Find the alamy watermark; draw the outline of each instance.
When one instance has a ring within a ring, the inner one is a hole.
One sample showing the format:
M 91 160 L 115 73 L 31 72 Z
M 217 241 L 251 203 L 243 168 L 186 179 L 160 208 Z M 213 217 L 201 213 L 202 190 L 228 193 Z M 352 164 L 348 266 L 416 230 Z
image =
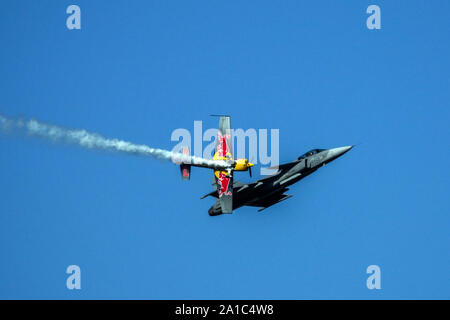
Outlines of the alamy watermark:
M 79 30 L 81 29 L 81 10 L 79 6 L 77 5 L 69 5 L 66 10 L 66 13 L 71 15 L 67 17 L 66 22 L 66 27 L 70 30 L 76 29 Z
M 69 15 L 66 20 L 66 27 L 70 30 L 81 30 L 81 10 L 79 6 L 72 4 L 67 7 L 66 12 Z M 381 29 L 381 10 L 379 6 L 372 4 L 367 7 L 366 13 L 371 15 L 366 19 L 366 25 L 369 30 L 377 30 Z
M 379 6 L 377 5 L 370 5 L 366 10 L 367 15 L 368 14 L 372 14 L 367 18 L 366 23 L 366 25 L 369 30 L 372 30 L 377 29 L 377 30 L 381 29 L 381 10 Z
M 75 290 L 80 290 L 81 288 L 81 270 L 79 266 L 77 265 L 69 265 L 66 270 L 66 273 L 70 275 L 67 279 L 66 281 L 66 285 L 67 289 L 72 290 L 77 289 Z
M 252 128 L 245 130 L 240 128 L 236 129 L 231 129 L 231 134 L 233 138 L 233 156 L 235 159 L 246 158 L 253 164 L 261 164 L 260 175 L 270 175 L 275 173 L 279 164 L 279 129 L 270 129 L 270 150 L 268 147 L 269 134 L 269 129 L 256 129 Z M 180 153 L 184 147 L 188 147 L 192 155 L 206 159 L 212 159 L 216 144 L 218 129 L 212 128 L 203 131 L 203 125 L 202 121 L 194 121 L 193 138 L 189 129 L 181 128 L 175 129 L 171 135 L 171 141 L 179 141 L 173 148 L 171 152 Z M 246 151 L 248 148 L 248 157 L 246 157 Z
M 371 265 L 367 267 L 366 272 L 367 274 L 371 274 L 367 279 L 366 284 L 367 288 L 371 290 L 376 289 L 378 290 L 381 289 L 381 270 L 379 266 L 377 265 Z

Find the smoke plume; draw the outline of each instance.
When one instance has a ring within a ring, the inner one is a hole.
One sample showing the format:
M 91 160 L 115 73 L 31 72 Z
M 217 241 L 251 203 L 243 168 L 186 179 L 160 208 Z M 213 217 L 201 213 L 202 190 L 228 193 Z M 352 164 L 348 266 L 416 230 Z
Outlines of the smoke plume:
M 79 146 L 90 149 L 107 150 L 130 154 L 153 157 L 153 158 L 172 161 L 177 164 L 182 163 L 186 163 L 218 169 L 224 169 L 230 165 L 223 161 L 215 161 L 165 150 L 164 149 L 152 148 L 146 145 L 136 144 L 130 142 L 117 139 L 108 139 L 96 133 L 91 133 L 83 129 L 70 129 L 54 125 L 42 123 L 33 119 L 29 120 L 15 119 L 8 118 L 0 114 L 0 131 L 4 133 L 11 133 L 15 132 L 24 133 L 30 136 L 38 137 L 56 142 L 61 142 L 79 145 Z

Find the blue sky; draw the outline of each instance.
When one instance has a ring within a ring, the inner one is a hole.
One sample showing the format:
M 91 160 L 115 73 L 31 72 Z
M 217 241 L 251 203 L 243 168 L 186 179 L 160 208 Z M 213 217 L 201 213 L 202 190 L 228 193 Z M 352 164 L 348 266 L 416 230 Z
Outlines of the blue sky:
M 3 1 L 0 16 L 0 113 L 9 116 L 24 116 L 161 148 L 172 149 L 171 132 L 177 128 L 193 129 L 193 120 L 203 120 L 204 129 L 217 127 L 217 120 L 208 116 L 212 113 L 230 113 L 233 127 L 280 129 L 280 162 L 289 162 L 308 150 L 360 143 L 354 150 L 290 188 L 294 197 L 258 214 L 255 208 L 241 208 L 232 215 L 209 217 L 207 211 L 214 200 L 198 198 L 211 190 L 211 171 L 193 168 L 191 182 L 180 181 L 179 169 L 171 163 L 138 157 L 89 150 L 15 136 L 0 135 L 0 299 L 67 299 L 382 299 L 449 298 L 449 117 L 450 86 L 449 1 L 187 1 Z M 73 263 L 82 267 L 82 290 L 66 290 L 66 268 Z M 72 3 L 81 6 L 82 30 L 66 29 L 66 7 Z M 380 5 L 382 30 L 366 29 L 366 8 L 371 4 Z M 381 266 L 381 290 L 366 289 L 366 267 L 373 264 Z M 249 181 L 246 173 L 237 173 L 238 180 Z

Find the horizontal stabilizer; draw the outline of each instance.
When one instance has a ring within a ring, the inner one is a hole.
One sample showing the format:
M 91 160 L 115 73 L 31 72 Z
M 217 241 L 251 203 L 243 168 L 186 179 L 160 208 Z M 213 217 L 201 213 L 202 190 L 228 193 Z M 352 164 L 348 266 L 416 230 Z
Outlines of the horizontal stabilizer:
M 217 192 L 216 190 L 213 191 L 201 197 L 200 199 L 203 199 L 209 196 L 212 196 L 216 198 L 218 197 Z
M 191 165 L 189 164 L 182 163 L 180 166 L 180 168 L 181 176 L 182 180 L 190 180 Z M 181 149 L 181 153 L 184 155 L 190 155 L 190 152 L 188 147 L 187 146 L 183 146 Z

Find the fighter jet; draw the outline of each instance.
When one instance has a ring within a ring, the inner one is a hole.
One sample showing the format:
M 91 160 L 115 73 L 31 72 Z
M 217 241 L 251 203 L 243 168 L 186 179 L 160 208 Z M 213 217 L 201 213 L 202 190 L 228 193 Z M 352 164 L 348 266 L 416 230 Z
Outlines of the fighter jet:
M 293 196 L 285 193 L 289 190 L 287 187 L 301 180 L 326 164 L 336 159 L 350 150 L 354 146 L 345 146 L 331 149 L 314 149 L 304 154 L 294 161 L 279 166 L 279 170 L 275 174 L 251 183 L 242 183 L 236 180 L 233 184 L 233 198 L 232 209 L 236 209 L 245 206 L 260 207 L 259 212 L 290 198 Z M 219 199 L 215 204 L 208 211 L 209 215 L 214 216 L 229 212 L 224 212 Z M 211 197 L 220 198 L 217 183 L 213 182 L 214 191 L 202 197 L 213 196 Z
M 235 209 L 245 206 L 259 207 L 259 212 L 285 200 L 293 196 L 284 193 L 289 190 L 287 187 L 301 180 L 326 164 L 338 158 L 354 147 L 352 146 L 347 146 L 329 149 L 314 149 L 307 152 L 291 162 L 279 165 L 275 174 L 250 183 L 244 183 L 237 181 L 233 181 L 233 177 L 234 171 L 249 171 L 251 177 L 251 168 L 253 164 L 249 163 L 247 159 L 241 159 L 233 160 L 232 153 L 232 143 L 230 120 L 230 116 L 221 116 L 219 122 L 218 138 L 216 144 L 216 152 L 213 159 L 221 162 L 225 161 L 228 165 L 220 169 L 213 167 L 214 171 L 213 184 L 213 191 L 201 197 L 201 199 L 211 196 L 217 199 L 215 204 L 210 208 L 208 212 L 210 216 L 215 216 L 226 213 L 231 213 Z M 190 175 L 190 164 L 181 164 L 181 174 L 183 179 L 189 179 Z M 183 149 L 183 153 L 188 153 L 187 149 Z

